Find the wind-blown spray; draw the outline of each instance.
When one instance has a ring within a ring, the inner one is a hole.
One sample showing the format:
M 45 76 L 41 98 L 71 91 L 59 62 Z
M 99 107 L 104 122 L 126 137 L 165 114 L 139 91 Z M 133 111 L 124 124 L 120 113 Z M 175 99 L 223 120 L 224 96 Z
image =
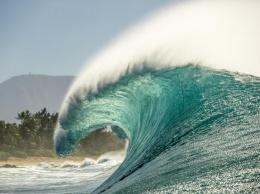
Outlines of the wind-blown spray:
M 220 192 L 227 192 L 228 184 L 231 191 L 256 191 L 259 182 L 258 167 L 260 136 L 259 128 L 260 78 L 260 2 L 255 0 L 243 1 L 218 1 L 196 1 L 180 2 L 158 12 L 153 15 L 146 21 L 138 24 L 121 36 L 115 39 L 113 43 L 87 62 L 86 67 L 72 85 L 65 99 L 60 112 L 59 124 L 54 135 L 56 152 L 60 155 L 66 155 L 72 152 L 77 142 L 92 131 L 108 125 L 116 126 L 118 135 L 129 139 L 129 144 L 125 160 L 115 173 L 94 192 L 108 192 L 130 192 L 135 193 L 148 192 L 170 192 L 183 189 L 188 191 L 201 192 L 205 189 L 210 192 L 216 189 Z M 240 177 L 245 177 L 250 181 L 245 185 Z M 223 181 L 216 184 L 216 178 Z

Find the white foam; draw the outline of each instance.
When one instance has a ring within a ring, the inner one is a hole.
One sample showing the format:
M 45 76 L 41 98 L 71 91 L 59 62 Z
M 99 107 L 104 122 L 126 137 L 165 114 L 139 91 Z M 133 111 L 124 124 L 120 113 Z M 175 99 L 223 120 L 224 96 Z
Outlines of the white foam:
M 64 168 L 75 168 L 79 166 L 81 164 L 79 163 L 68 161 L 66 161 L 59 167 Z
M 37 166 L 37 167 L 48 168 L 59 167 L 59 165 L 54 163 L 50 163 L 50 164 L 44 162 L 40 162 Z
M 66 97 L 60 112 L 60 118 L 65 120 L 68 106 L 74 103 L 75 99 L 84 97 L 90 92 L 96 92 L 105 85 L 111 83 L 115 82 L 128 71 L 135 69 L 141 69 L 147 66 L 156 69 L 172 66 L 179 66 L 193 63 L 207 66 L 218 69 L 223 69 L 245 73 L 260 76 L 260 0 L 213 0 L 209 1 L 203 0 L 197 1 L 182 1 L 164 9 L 160 10 L 145 21 L 136 25 L 116 39 L 99 53 L 88 61 L 85 67 L 73 84 Z M 57 128 L 56 135 L 62 134 L 62 130 Z
M 97 159 L 97 163 L 103 163 L 109 161 L 116 161 L 118 163 L 122 163 L 125 158 L 126 152 L 126 150 L 123 150 L 119 151 L 114 151 L 108 152 L 102 155 Z
M 96 161 L 89 158 L 85 158 L 83 162 L 82 160 L 82 162 L 79 166 L 79 168 L 83 168 L 87 166 L 94 165 L 96 164 Z

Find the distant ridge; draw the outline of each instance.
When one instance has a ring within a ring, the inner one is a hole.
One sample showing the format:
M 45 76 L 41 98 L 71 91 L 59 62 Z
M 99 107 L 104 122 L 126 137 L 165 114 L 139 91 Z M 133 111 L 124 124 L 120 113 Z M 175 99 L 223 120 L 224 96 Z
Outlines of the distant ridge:
M 50 113 L 59 111 L 61 104 L 66 93 L 75 76 L 58 76 L 40 75 L 36 75 L 32 74 L 30 75 L 26 75 L 16 76 L 9 79 L 1 83 L 0 84 L 0 120 L 3 120 L 7 122 L 18 122 L 15 118 L 19 112 L 23 111 L 28 110 L 33 113 L 38 111 L 43 108 L 46 107 Z

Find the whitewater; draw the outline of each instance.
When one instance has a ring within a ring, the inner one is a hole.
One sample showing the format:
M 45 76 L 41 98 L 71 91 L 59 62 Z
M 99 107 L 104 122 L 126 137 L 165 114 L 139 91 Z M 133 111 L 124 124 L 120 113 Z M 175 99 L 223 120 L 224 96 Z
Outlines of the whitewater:
M 100 156 L 97 160 L 93 160 L 89 158 L 87 158 L 81 162 L 75 162 L 68 160 L 61 164 L 40 162 L 38 165 L 19 166 L 16 168 L 0 168 L 0 193 L 16 193 L 25 194 L 30 193 L 34 194 L 49 193 L 55 194 L 64 193 L 70 194 L 68 193 L 89 193 L 92 191 L 111 175 L 118 167 L 122 161 L 123 157 L 124 156 L 122 152 L 112 152 Z
M 112 126 L 112 130 L 122 139 L 127 139 L 129 143 L 125 159 L 114 173 L 92 192 L 95 193 L 230 193 L 245 192 L 256 193 L 260 191 L 260 113 L 260 2 L 255 0 L 243 1 L 234 1 L 181 1 L 150 16 L 117 38 L 86 63 L 85 67 L 70 88 L 61 109 L 57 128 L 54 135 L 55 149 L 59 156 L 66 156 L 73 152 L 78 142 L 92 131 L 105 126 Z
M 92 171 L 88 167 L 78 173 L 79 164 L 68 177 L 72 178 L 71 183 L 60 177 L 54 178 L 59 180 L 60 193 L 199 193 L 260 193 L 260 44 L 260 1 L 256 0 L 214 0 L 210 1 L 199 0 L 197 1 L 179 1 L 148 16 L 118 37 L 88 61 L 68 91 L 60 111 L 58 124 L 54 134 L 55 150 L 58 156 L 64 157 L 72 153 L 76 148 L 79 141 L 93 131 L 103 127 L 110 126 L 120 139 L 127 139 L 128 143 L 124 160 L 115 162 L 110 169 L 98 168 L 97 172 L 99 176 L 91 175 Z M 55 168 L 53 174 L 58 172 L 62 175 L 63 168 Z M 45 193 L 55 193 L 54 189 L 49 191 L 44 184 Z M 36 183 L 32 188 L 37 188 L 41 183 Z M 92 166 L 98 166 L 97 161 Z

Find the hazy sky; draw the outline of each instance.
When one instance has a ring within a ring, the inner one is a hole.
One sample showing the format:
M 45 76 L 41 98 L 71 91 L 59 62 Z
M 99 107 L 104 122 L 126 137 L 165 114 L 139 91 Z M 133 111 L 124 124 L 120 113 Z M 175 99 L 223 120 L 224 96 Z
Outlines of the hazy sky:
M 85 61 L 108 43 L 115 37 L 133 24 L 141 20 L 147 15 L 153 11 L 170 4 L 174 0 L 133 0 L 129 1 L 115 0 L 17 0 L 0 0 L 0 83 L 13 76 L 30 73 L 35 74 L 62 75 L 76 75 L 83 65 Z

